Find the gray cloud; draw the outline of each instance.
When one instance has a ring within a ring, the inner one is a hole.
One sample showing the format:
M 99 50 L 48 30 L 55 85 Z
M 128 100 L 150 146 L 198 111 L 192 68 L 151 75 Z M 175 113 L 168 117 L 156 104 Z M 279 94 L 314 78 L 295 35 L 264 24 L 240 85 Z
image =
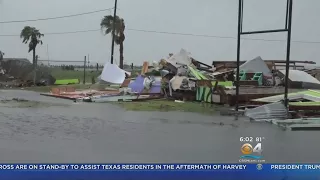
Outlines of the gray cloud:
M 237 0 L 119 0 L 118 14 L 124 18 L 128 28 L 198 34 L 204 34 L 220 36 L 231 36 L 236 37 L 237 29 Z M 206 63 L 210 63 L 214 60 L 236 60 L 236 40 L 202 37 L 185 36 L 128 31 L 126 33 L 127 38 L 125 42 L 125 62 L 139 64 L 145 61 L 154 61 L 166 56 L 170 52 L 178 52 L 182 47 L 191 52 L 195 58 Z M 37 52 L 41 59 L 47 59 L 47 43 L 49 47 L 50 59 L 63 60 L 82 60 L 89 52 L 91 61 L 103 63 L 110 60 L 111 36 L 103 36 L 101 32 L 94 32 L 60 35 L 48 35 L 43 38 L 44 45 L 38 48 Z M 0 21 L 32 19 L 74 14 L 113 7 L 113 0 L 2 0 L 0 4 Z M 283 27 L 285 19 L 285 0 L 245 0 L 244 9 L 244 30 L 257 30 Z M 35 26 L 44 33 L 51 32 L 61 32 L 94 29 L 100 29 L 99 24 L 102 17 L 113 12 L 107 11 L 89 15 L 55 20 L 8 24 L 0 24 L 0 34 L 18 34 L 25 25 Z M 292 40 L 320 41 L 320 27 L 316 19 L 319 14 L 320 0 L 294 0 Z M 265 59 L 285 59 L 286 42 L 275 42 L 242 40 L 242 51 L 241 59 L 251 59 L 259 55 Z M 26 57 L 31 59 L 31 54 L 27 53 L 27 45 L 22 44 L 19 37 L 0 37 L 0 49 L 4 51 L 7 57 Z M 292 43 L 292 60 L 317 60 L 320 44 Z M 279 39 L 286 40 L 286 32 L 276 34 L 251 35 L 247 38 Z M 118 46 L 115 50 L 116 59 L 118 62 Z

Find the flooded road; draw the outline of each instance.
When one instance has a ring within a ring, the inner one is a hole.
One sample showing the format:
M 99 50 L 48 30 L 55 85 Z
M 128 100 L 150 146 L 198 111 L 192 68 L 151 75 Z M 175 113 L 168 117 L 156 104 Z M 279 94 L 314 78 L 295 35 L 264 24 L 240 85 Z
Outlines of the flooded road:
M 0 109 L 0 162 L 13 163 L 123 163 L 212 163 L 235 163 L 239 161 L 241 143 L 238 138 L 248 136 L 254 137 L 258 136 L 266 138 L 262 141 L 263 155 L 266 162 L 290 162 L 294 163 L 301 162 L 319 162 L 319 155 L 320 147 L 319 140 L 320 132 L 315 131 L 298 132 L 284 131 L 270 124 L 260 123 L 251 123 L 246 118 L 234 122 L 234 118 L 216 115 L 208 116 L 198 114 L 178 112 L 130 112 L 112 104 L 97 104 L 75 103 L 71 101 L 40 96 L 39 93 L 24 91 L 10 91 L 0 90 L 0 99 L 20 98 L 40 102 L 29 106 L 1 104 Z

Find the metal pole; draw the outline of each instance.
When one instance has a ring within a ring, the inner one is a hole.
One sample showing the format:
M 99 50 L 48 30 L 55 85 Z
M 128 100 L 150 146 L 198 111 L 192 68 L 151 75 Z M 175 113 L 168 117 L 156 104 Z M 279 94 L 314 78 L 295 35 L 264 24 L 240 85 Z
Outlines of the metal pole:
M 242 22 L 241 20 L 242 16 L 241 18 L 242 10 L 242 0 L 239 0 L 239 4 L 238 17 L 238 27 L 237 44 L 237 65 L 236 82 L 236 105 L 235 110 L 238 111 L 239 106 L 238 102 L 239 96 L 238 98 L 239 94 L 239 79 L 240 81 L 239 77 L 240 69 L 239 71 L 240 61 L 240 43 Z
M 111 57 L 111 64 L 113 64 L 114 49 L 114 47 L 115 41 L 114 43 L 115 35 L 115 25 L 113 25 L 112 38 Z M 115 0 L 114 10 L 113 23 L 115 23 L 116 19 L 117 2 L 117 0 Z
M 285 29 L 288 29 L 288 19 L 289 11 L 289 7 L 290 5 L 289 4 L 290 0 L 287 0 L 286 11 L 286 16 L 285 25 Z
M 48 63 L 48 67 L 50 64 L 49 65 L 50 60 L 49 62 L 50 59 L 49 56 L 48 43 L 47 46 L 47 51 Z
M 83 84 L 87 83 L 86 82 L 86 55 L 84 58 L 84 71 Z
M 288 23 L 288 29 L 287 46 L 286 63 L 286 67 L 285 84 L 285 92 L 284 97 L 285 105 L 288 109 L 288 104 L 289 100 L 288 99 L 288 90 L 289 72 L 289 66 L 290 58 L 291 42 L 291 38 L 292 20 L 292 12 L 293 0 L 289 0 L 289 6 Z
M 244 1 L 242 0 L 241 3 L 241 15 L 240 13 L 241 17 L 240 22 L 241 20 L 240 29 L 241 34 L 243 31 L 243 23 L 242 25 L 243 21 L 243 7 Z M 240 3 L 240 2 L 239 1 L 239 3 Z M 239 10 L 240 10 L 240 9 L 239 8 Z
M 90 65 L 89 54 L 88 55 L 88 63 L 87 61 L 88 65 L 89 70 L 90 69 Z
M 268 30 L 256 31 L 242 32 L 241 33 L 242 35 L 255 34 L 271 33 L 280 32 L 286 32 L 289 30 L 285 29 L 276 29 L 272 30 Z

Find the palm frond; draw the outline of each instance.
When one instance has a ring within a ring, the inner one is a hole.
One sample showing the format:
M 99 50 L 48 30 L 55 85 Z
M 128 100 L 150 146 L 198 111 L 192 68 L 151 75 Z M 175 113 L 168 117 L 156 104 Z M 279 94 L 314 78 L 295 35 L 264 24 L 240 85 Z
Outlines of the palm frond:
M 118 16 L 117 15 L 114 22 L 114 19 L 112 15 L 107 15 L 109 16 L 104 16 L 104 17 L 101 22 L 100 25 L 101 29 L 107 29 L 103 32 L 106 34 L 110 34 L 108 33 L 112 32 L 113 28 L 115 28 L 115 34 L 118 35 L 120 34 L 121 30 L 122 19 Z
M 111 33 L 113 29 L 112 28 L 108 28 L 105 30 L 105 34 L 107 34 Z
M 41 33 L 40 32 L 40 31 L 34 27 L 26 26 L 22 29 L 22 30 L 20 34 L 20 38 L 24 40 L 22 42 L 26 44 L 29 42 L 29 48 L 28 52 L 30 52 L 35 49 L 38 44 L 42 44 L 43 43 L 42 40 L 39 39 L 45 35 Z
M 21 32 L 20 37 L 22 38 L 27 36 L 31 34 L 30 33 L 32 30 L 30 26 L 25 26 Z
M 101 21 L 100 25 L 102 29 L 107 28 L 112 28 L 113 22 L 113 16 L 109 15 L 108 16 L 104 16 L 104 17 Z

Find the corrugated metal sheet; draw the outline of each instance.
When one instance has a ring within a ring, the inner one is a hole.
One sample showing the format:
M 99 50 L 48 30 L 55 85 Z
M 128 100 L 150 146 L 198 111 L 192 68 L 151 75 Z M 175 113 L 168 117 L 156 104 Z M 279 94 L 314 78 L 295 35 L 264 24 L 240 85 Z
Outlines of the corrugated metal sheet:
M 273 103 L 257 107 L 258 108 L 248 109 L 245 112 L 245 116 L 258 121 L 265 120 L 277 119 L 275 120 L 287 119 L 288 117 L 288 112 L 286 108 L 282 102 L 275 102 L 277 103 Z

